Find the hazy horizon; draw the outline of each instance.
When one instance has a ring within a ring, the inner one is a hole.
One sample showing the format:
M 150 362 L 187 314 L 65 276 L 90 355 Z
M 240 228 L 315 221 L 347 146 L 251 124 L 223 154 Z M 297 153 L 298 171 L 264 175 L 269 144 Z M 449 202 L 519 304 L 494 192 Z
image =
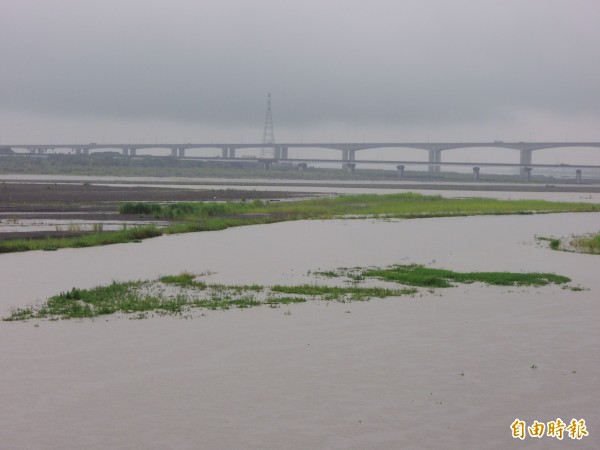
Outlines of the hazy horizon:
M 454 2 L 426 1 L 316 1 L 292 2 L 231 0 L 194 2 L 180 0 L 169 3 L 130 0 L 101 2 L 5 0 L 0 17 L 0 46 L 4 66 L 0 86 L 0 143 L 125 142 L 261 142 L 268 91 L 272 93 L 276 141 L 318 142 L 387 141 L 397 142 L 600 141 L 600 62 L 596 56 L 600 41 L 600 3 L 582 0 Z

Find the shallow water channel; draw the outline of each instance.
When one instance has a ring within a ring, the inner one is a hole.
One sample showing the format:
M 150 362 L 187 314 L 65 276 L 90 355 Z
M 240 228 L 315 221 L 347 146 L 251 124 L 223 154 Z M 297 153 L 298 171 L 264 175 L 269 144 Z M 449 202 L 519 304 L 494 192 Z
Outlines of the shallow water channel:
M 460 271 L 553 272 L 571 277 L 579 292 L 557 286 L 512 288 L 466 285 L 432 291 L 421 288 L 417 296 L 349 303 L 317 301 L 277 308 L 260 307 L 246 310 L 210 311 L 189 321 L 171 316 L 132 321 L 120 315 L 92 320 L 0 322 L 0 399 L 0 448 L 248 448 L 507 448 L 513 444 L 509 426 L 515 418 L 530 421 L 585 419 L 591 435 L 580 444 L 597 448 L 600 425 L 597 409 L 600 389 L 600 304 L 600 257 L 553 251 L 537 243 L 534 236 L 561 236 L 600 230 L 600 213 L 517 216 L 492 216 L 379 221 L 373 220 L 299 221 L 155 238 L 137 244 L 0 255 L 0 314 L 5 315 L 11 307 L 27 305 L 74 286 L 85 288 L 117 280 L 150 279 L 179 272 L 208 273 L 206 281 L 223 283 L 296 284 L 315 281 L 307 272 L 341 267 L 417 263 Z M 564 448 L 564 442 L 544 437 L 543 448 Z

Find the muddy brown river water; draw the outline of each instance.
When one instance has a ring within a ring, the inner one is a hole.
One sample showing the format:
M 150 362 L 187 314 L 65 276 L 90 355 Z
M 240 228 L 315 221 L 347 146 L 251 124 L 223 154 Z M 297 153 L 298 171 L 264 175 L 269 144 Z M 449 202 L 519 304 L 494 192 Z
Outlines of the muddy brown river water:
M 431 292 L 422 288 L 416 296 L 353 303 L 311 302 L 275 308 L 262 307 L 244 310 L 210 311 L 189 321 L 176 317 L 155 317 L 140 321 L 114 316 L 92 320 L 0 322 L 0 449 L 290 449 L 511 448 L 517 444 L 531 448 L 599 448 L 600 362 L 600 257 L 552 251 L 536 243 L 535 235 L 559 236 L 600 230 L 600 213 L 421 219 L 396 221 L 352 220 L 292 222 L 156 238 L 139 243 L 93 248 L 0 255 L 0 315 L 74 286 L 90 287 L 116 280 L 145 279 L 183 271 L 208 272 L 207 281 L 227 283 L 291 284 L 311 282 L 310 270 L 413 262 L 456 270 L 555 272 L 573 278 L 571 285 L 586 288 L 577 292 L 557 286 L 512 288 L 466 285 Z M 508 427 L 517 417 L 526 422 L 585 419 L 589 435 L 578 442 L 547 437 L 515 442 Z

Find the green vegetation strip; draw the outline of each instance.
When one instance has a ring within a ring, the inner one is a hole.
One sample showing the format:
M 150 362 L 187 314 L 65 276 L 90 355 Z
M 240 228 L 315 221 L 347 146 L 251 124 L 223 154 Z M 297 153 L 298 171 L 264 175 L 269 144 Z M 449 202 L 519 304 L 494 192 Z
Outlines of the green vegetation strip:
M 502 272 L 458 272 L 442 269 L 431 268 L 415 264 L 408 265 L 395 265 L 384 268 L 364 268 L 340 269 L 336 271 L 318 272 L 315 274 L 330 278 L 339 277 L 346 277 L 355 282 L 370 278 L 411 286 L 434 288 L 445 288 L 453 286 L 452 282 L 468 284 L 476 282 L 500 286 L 544 286 L 550 284 L 562 284 L 572 281 L 567 277 L 550 273 L 524 273 Z
M 74 237 L 69 237 L 38 239 L 16 239 L 0 241 L 0 253 L 5 253 L 38 250 L 52 251 L 61 248 L 79 248 L 131 242 L 139 242 L 144 239 L 159 236 L 164 233 L 154 225 L 148 225 L 146 226 L 140 226 L 117 231 L 98 232 Z
M 87 247 L 117 243 L 136 242 L 143 239 L 168 234 L 220 230 L 237 226 L 307 219 L 363 218 L 367 217 L 384 218 L 414 218 L 483 215 L 526 214 L 560 212 L 587 212 L 600 211 L 600 205 L 585 203 L 550 202 L 538 200 L 501 200 L 480 198 L 456 199 L 408 193 L 404 194 L 340 196 L 328 199 L 317 199 L 295 202 L 279 202 L 265 203 L 261 201 L 220 203 L 214 202 L 185 202 L 168 204 L 148 203 L 124 203 L 119 210 L 124 214 L 134 214 L 175 221 L 163 229 L 152 225 L 135 227 L 118 231 L 103 231 L 99 229 L 90 234 L 74 237 L 5 240 L 0 243 L 0 253 L 34 250 L 55 250 L 68 247 Z
M 407 218 L 458 216 L 490 214 L 524 214 L 558 212 L 569 212 L 600 211 L 600 205 L 585 203 L 551 202 L 539 200 L 503 200 L 483 198 L 451 199 L 436 195 L 432 196 L 410 193 L 401 194 L 341 196 L 324 199 L 314 199 L 298 202 L 285 202 L 265 203 L 258 200 L 253 202 L 207 203 L 194 203 L 186 202 L 170 204 L 128 203 L 122 205 L 120 212 L 131 214 L 142 214 L 151 215 L 158 219 L 199 220 L 214 217 L 222 218 L 242 215 L 263 216 L 262 218 L 273 216 L 279 220 L 285 220 L 313 218 L 324 219 L 349 216 L 363 216 Z
M 425 287 L 435 287 L 444 288 L 452 286 L 451 282 L 463 283 L 467 284 L 475 282 L 481 282 L 489 285 L 508 286 L 544 286 L 551 283 L 562 284 L 571 281 L 569 278 L 551 273 L 523 273 L 501 272 L 455 272 L 448 270 L 430 268 L 418 265 L 397 265 L 388 268 L 367 270 L 362 273 L 363 277 L 375 278 L 407 285 Z
M 90 289 L 75 288 L 51 297 L 42 305 L 13 309 L 10 315 L 1 319 L 5 321 L 17 321 L 46 318 L 52 320 L 75 318 L 88 318 L 117 313 L 146 315 L 150 310 L 158 314 L 187 314 L 194 308 L 218 309 L 243 308 L 264 305 L 275 307 L 282 304 L 299 303 L 312 299 L 344 302 L 413 295 L 419 291 L 414 287 L 443 288 L 452 286 L 451 282 L 458 283 L 482 282 L 490 285 L 511 286 L 543 286 L 549 284 L 564 284 L 571 280 L 566 277 L 549 273 L 472 272 L 464 273 L 415 265 L 396 265 L 385 268 L 356 268 L 314 273 L 315 275 L 332 278 L 345 276 L 353 284 L 349 286 L 328 286 L 309 284 L 291 286 L 279 285 L 268 287 L 257 285 L 236 285 L 208 284 L 199 280 L 197 275 L 186 272 L 176 275 L 168 275 L 152 281 L 114 282 L 107 286 L 100 286 Z M 364 287 L 357 284 L 369 278 L 413 287 L 394 289 L 383 287 Z

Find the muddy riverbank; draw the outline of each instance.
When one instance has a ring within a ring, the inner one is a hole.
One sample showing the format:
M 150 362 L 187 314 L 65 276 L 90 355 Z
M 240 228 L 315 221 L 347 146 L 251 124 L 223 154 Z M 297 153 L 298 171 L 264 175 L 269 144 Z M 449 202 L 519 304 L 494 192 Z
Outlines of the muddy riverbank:
M 114 203 L 129 201 L 232 201 L 236 200 L 296 198 L 309 195 L 304 193 L 277 191 L 254 191 L 231 189 L 188 189 L 145 186 L 114 186 L 86 183 L 11 183 L 0 183 L 0 212 L 13 211 L 33 211 L 37 212 L 54 211 L 76 211 L 84 208 L 101 211 L 114 210 Z
M 231 189 L 187 189 L 179 187 L 165 187 L 126 185 L 117 186 L 89 183 L 33 183 L 5 183 L 0 183 L 0 239 L 60 237 L 78 236 L 90 232 L 94 223 L 100 223 L 113 228 L 123 225 L 131 225 L 157 222 L 152 217 L 117 213 L 119 205 L 124 202 L 238 201 L 254 200 L 275 201 L 285 199 L 305 198 L 316 195 L 313 193 Z

